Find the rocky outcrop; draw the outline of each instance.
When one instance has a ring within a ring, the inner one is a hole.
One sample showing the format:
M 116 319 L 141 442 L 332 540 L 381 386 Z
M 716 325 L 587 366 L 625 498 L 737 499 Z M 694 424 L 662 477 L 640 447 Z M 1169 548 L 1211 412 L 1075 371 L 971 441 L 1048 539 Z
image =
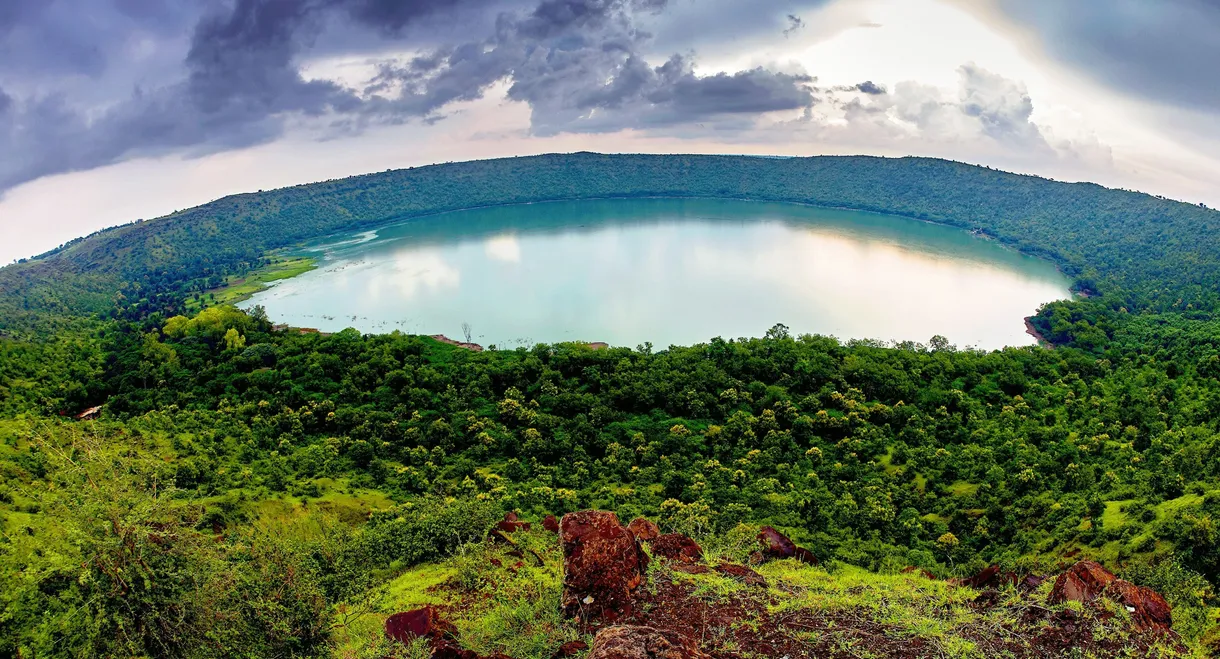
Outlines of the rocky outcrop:
M 792 558 L 811 565 L 819 564 L 816 558 L 810 551 L 795 544 L 788 537 L 769 526 L 763 526 L 757 536 L 757 540 L 761 543 L 762 547 L 756 560 L 779 559 Z
M 682 534 L 672 533 L 658 536 L 649 543 L 654 555 L 683 563 L 695 563 L 702 560 L 702 549 L 694 540 Z
M 435 608 L 431 606 L 426 606 L 418 609 L 394 614 L 388 617 L 384 624 L 384 631 L 388 638 L 404 643 L 408 643 L 418 638 L 426 638 L 436 640 L 452 635 L 457 631 L 452 625 L 442 620 Z
M 559 523 L 557 519 L 554 515 L 546 515 L 542 523 L 543 528 L 547 531 L 558 534 L 559 530 Z
M 602 629 L 595 638 L 592 647 L 586 659 L 710 659 L 709 655 L 704 654 L 693 641 L 677 633 L 644 626 L 613 626 Z
M 736 579 L 750 586 L 767 587 L 767 580 L 757 572 L 745 566 L 723 562 L 716 566 L 715 571 L 720 574 L 726 576 Z
M 456 639 L 456 628 L 442 619 L 436 609 L 430 605 L 419 609 L 393 614 L 385 621 L 384 632 L 388 638 L 405 644 L 421 638 L 426 639 L 431 650 L 429 659 L 481 659 L 478 653 L 462 648 Z M 496 654 L 485 659 L 507 659 L 504 655 Z
M 1171 608 L 1165 599 L 1153 589 L 1136 585 L 1121 579 L 1116 579 L 1107 587 L 1105 594 L 1125 607 L 1137 629 L 1141 631 L 1168 631 L 1172 624 Z
M 1118 578 L 1095 561 L 1080 561 L 1057 578 L 1049 599 L 1050 603 L 1060 603 L 1068 601 L 1091 602 L 1102 596 L 1109 598 L 1121 604 L 1130 615 L 1134 625 L 1140 631 L 1168 631 L 1172 625 L 1171 607 L 1161 595 L 1151 588 L 1136 585 Z
M 565 515 L 560 522 L 560 537 L 564 559 L 564 588 L 562 606 L 567 615 L 612 622 L 632 613 L 632 592 L 644 582 L 647 558 L 633 534 L 623 527 L 614 513 L 602 511 L 582 511 Z
M 577 640 L 564 643 L 560 646 L 553 656 L 553 659 L 562 659 L 574 656 L 589 648 L 588 644 L 583 641 Z
M 1029 574 L 1022 578 L 1018 584 L 1019 589 L 1026 592 L 1031 592 L 1039 588 L 1047 579 L 1047 577 L 1038 575 Z
M 661 535 L 660 531 L 656 524 L 642 517 L 633 519 L 627 526 L 628 529 L 637 540 L 644 541 L 653 540 Z
M 505 515 L 504 519 L 496 524 L 495 529 L 505 533 L 514 533 L 518 531 L 528 531 L 532 528 L 530 522 L 521 521 L 516 513 L 510 512 Z
M 1117 578 L 1098 563 L 1091 561 L 1080 561 L 1058 576 L 1049 598 L 1049 603 L 1058 604 L 1066 601 L 1091 602 L 1103 593 L 1107 586 Z

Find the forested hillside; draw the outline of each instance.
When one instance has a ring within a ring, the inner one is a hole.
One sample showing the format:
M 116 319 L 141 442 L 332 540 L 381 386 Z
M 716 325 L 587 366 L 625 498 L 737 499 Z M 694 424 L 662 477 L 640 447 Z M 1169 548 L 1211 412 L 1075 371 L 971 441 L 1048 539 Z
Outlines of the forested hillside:
M 507 601 L 464 556 L 501 557 L 479 542 L 506 511 L 534 519 L 592 508 L 645 516 L 731 555 L 764 524 L 781 528 L 828 567 L 815 578 L 774 567 L 768 575 L 794 579 L 790 593 L 838 575 L 863 589 L 923 587 L 860 575 L 860 569 L 891 575 L 909 566 L 943 577 L 971 575 L 990 563 L 1021 573 L 1047 574 L 1081 558 L 1094 558 L 1128 579 L 1160 590 L 1173 606 L 1174 637 L 1125 645 L 1134 656 L 1210 653 L 1220 648 L 1220 529 L 1220 214 L 1203 208 L 1086 184 L 1065 184 L 937 160 L 860 158 L 783 159 L 575 154 L 440 165 L 233 197 L 167 217 L 101 232 L 0 272 L 0 656 L 392 656 L 362 634 L 369 619 L 424 602 L 443 584 L 472 594 L 496 615 L 465 631 L 488 648 L 510 648 L 509 636 L 558 617 L 553 571 L 521 572 Z M 188 313 L 187 298 L 265 263 L 271 250 L 328 234 L 461 207 L 563 198 L 648 195 L 719 196 L 802 202 L 888 212 L 960 226 L 1057 262 L 1090 297 L 1047 305 L 1031 322 L 1054 345 L 985 352 L 955 349 L 942 339 L 897 345 L 790 334 L 781 324 L 755 339 L 714 338 L 693 347 L 596 349 L 573 343 L 475 353 L 418 336 L 276 332 L 266 315 L 219 305 Z M 868 632 L 927 644 L 929 656 L 981 656 L 987 644 L 959 627 L 974 594 L 936 588 L 935 615 Z M 582 632 L 558 620 L 517 658 L 545 657 Z M 869 601 L 841 591 L 832 602 L 856 619 L 889 615 L 885 590 Z M 99 420 L 73 421 L 71 414 L 101 404 Z M 1091 652 L 1129 642 L 1104 635 Z M 1002 610 L 979 619 L 1005 626 Z

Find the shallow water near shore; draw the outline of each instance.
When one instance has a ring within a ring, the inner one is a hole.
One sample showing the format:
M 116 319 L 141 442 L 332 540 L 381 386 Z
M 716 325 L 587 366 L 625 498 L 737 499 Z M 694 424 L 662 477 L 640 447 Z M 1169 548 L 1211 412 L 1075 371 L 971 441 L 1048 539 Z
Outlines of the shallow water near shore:
M 467 322 L 474 342 L 506 348 L 562 341 L 598 341 L 635 347 L 648 341 L 658 348 L 704 342 L 713 337 L 760 336 L 778 322 L 793 332 L 922 342 L 941 334 L 957 345 L 984 348 L 1034 344 L 1022 321 L 1043 303 L 1068 297 L 1070 282 L 1054 266 L 954 228 L 885 215 L 783 204 L 711 199 L 634 199 L 558 202 L 458 211 L 325 240 L 305 250 L 320 261 L 318 269 L 273 285 L 241 306 L 263 305 L 274 321 L 333 332 L 350 326 L 366 332 L 442 333 L 460 340 Z

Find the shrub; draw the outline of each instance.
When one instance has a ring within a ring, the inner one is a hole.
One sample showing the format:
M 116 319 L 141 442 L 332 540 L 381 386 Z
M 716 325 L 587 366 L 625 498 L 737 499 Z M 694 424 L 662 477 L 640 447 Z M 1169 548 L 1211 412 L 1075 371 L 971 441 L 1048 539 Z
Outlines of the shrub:
M 407 566 L 451 555 L 463 544 L 482 540 L 500 517 L 502 512 L 496 503 L 474 499 L 453 500 L 436 497 L 424 497 L 388 510 L 373 512 L 363 538 L 386 564 L 395 561 Z

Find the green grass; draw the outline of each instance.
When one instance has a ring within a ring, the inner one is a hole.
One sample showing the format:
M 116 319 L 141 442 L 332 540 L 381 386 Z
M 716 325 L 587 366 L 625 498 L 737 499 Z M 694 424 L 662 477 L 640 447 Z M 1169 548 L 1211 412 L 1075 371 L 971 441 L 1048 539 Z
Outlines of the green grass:
M 1130 504 L 1134 500 L 1121 500 L 1119 501 L 1109 501 L 1105 502 L 1105 509 L 1101 517 L 1102 528 L 1108 530 L 1120 529 L 1128 523 L 1129 518 L 1125 511 L 1126 506 Z
M 1181 514 L 1186 508 L 1199 506 L 1203 501 L 1203 497 L 1196 494 L 1186 494 L 1177 498 L 1165 501 L 1155 506 L 1158 519 L 1166 519 L 1173 516 Z
M 957 481 L 946 487 L 945 491 L 949 494 L 956 497 L 971 497 L 975 495 L 980 487 L 979 484 L 970 483 L 966 481 Z
M 271 282 L 295 277 L 316 268 L 316 261 L 308 257 L 293 257 L 271 256 L 272 262 L 268 265 L 246 274 L 244 277 L 231 277 L 227 279 L 225 285 L 204 293 L 201 300 L 188 299 L 186 305 L 187 309 L 193 313 L 207 306 L 222 305 L 231 305 L 247 300 L 255 294 L 266 289 Z
M 325 511 L 334 515 L 342 521 L 355 525 L 367 520 L 369 511 L 393 507 L 394 501 L 378 490 L 359 489 L 345 492 L 346 481 L 326 479 L 318 479 L 317 483 L 322 491 L 321 497 L 299 497 L 287 495 L 281 495 L 252 502 L 252 507 L 257 517 L 265 519 L 285 519 L 306 513 L 309 509 Z

